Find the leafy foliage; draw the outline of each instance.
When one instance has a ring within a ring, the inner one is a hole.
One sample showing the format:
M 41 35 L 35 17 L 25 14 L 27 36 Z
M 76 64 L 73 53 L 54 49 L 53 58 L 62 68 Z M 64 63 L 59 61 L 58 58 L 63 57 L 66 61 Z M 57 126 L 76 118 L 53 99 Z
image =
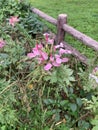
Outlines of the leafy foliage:
M 96 130 L 98 127 L 98 100 L 97 87 L 93 88 L 91 83 L 89 79 L 89 73 L 91 73 L 91 70 L 88 71 L 86 67 L 82 66 L 80 62 L 79 64 L 72 56 L 69 56 L 70 61 L 65 62 L 61 60 L 67 55 L 66 54 L 60 55 L 63 49 L 64 54 L 65 52 L 63 46 L 60 51 L 58 50 L 53 52 L 51 51 L 55 50 L 53 43 L 54 39 L 48 39 L 41 34 L 39 40 L 37 38 L 33 39 L 32 35 L 35 34 L 43 33 L 43 23 L 35 16 L 29 11 L 30 5 L 26 1 L 12 0 L 0 0 L 0 9 L 2 13 L 0 15 L 0 19 L 1 23 L 0 28 L 0 129 L 3 130 L 49 130 L 86 130 L 90 129 Z M 14 24 L 9 23 L 9 21 L 12 17 L 10 16 L 18 16 Z M 33 58 L 27 58 L 28 53 Z M 38 49 L 38 44 L 38 43 L 42 44 Z M 59 55 L 54 56 L 58 51 Z M 37 49 L 35 53 L 33 49 Z M 41 61 L 37 58 L 42 58 Z M 40 54 L 36 52 L 39 50 Z M 34 47 L 36 43 L 36 48 Z
M 33 36 L 38 33 L 42 33 L 40 32 L 44 31 L 44 28 L 47 28 L 39 19 L 37 16 L 38 15 L 33 14 L 30 10 L 31 7 L 29 3 L 26 1 L 10 0 L 1 0 L 0 5 L 0 10 L 2 13 L 0 15 L 0 21 L 2 22 L 3 26 L 4 27 L 6 23 L 6 19 L 8 20 L 11 16 L 15 16 L 19 17 L 21 22 L 20 23 L 21 26 L 26 29 L 26 32 L 33 35 Z M 6 30 L 9 34 L 10 33 L 9 30 L 10 29 Z M 7 25 L 5 29 L 9 28 L 7 27 Z

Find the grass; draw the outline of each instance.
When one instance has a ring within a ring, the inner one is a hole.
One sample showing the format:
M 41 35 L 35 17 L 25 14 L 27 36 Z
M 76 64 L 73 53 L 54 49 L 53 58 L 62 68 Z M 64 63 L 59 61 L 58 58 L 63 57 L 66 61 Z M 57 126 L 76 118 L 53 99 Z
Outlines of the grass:
M 98 41 L 98 7 L 97 0 L 90 1 L 88 0 L 80 0 L 82 1 L 76 0 L 51 0 L 53 1 L 45 0 L 30 0 L 32 4 L 32 6 L 37 8 L 49 15 L 55 18 L 57 18 L 59 14 L 64 13 L 68 15 L 68 24 L 72 26 L 81 32 L 84 33 L 94 39 Z M 92 58 L 94 57 L 96 53 L 93 50 L 79 42 L 70 36 L 68 34 L 66 37 L 66 41 L 74 47 L 78 49 L 81 53 L 85 54 L 88 58 Z M 48 24 L 49 28 L 51 28 L 53 31 L 57 31 L 56 30 L 53 25 Z

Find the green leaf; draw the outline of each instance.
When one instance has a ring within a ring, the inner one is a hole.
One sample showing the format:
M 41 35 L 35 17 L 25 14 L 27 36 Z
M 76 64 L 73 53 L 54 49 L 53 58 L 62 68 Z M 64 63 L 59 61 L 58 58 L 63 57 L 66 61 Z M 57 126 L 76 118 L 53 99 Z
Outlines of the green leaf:
M 74 112 L 77 110 L 77 105 L 74 103 L 72 103 L 69 105 L 71 110 Z
M 5 58 L 3 59 L 8 58 L 8 54 L 4 53 L 0 53 L 0 58 Z
M 76 99 L 77 105 L 81 107 L 82 106 L 82 102 L 81 98 L 78 98 Z
M 68 100 L 64 100 L 60 102 L 60 104 L 63 108 L 65 106 L 70 102 Z
M 60 115 L 61 114 L 57 113 L 55 115 L 55 120 L 57 123 L 60 119 Z
M 93 128 L 92 130 L 98 130 L 98 125 L 94 127 Z
M 94 119 L 93 121 L 92 119 L 92 124 L 95 125 L 97 125 L 98 127 L 98 119 Z
M 5 125 L 1 127 L 1 130 L 6 130 L 6 126 Z
M 54 71 L 51 76 L 51 81 L 49 82 L 53 83 L 56 83 L 57 81 L 57 75 L 56 71 Z
M 44 102 L 46 105 L 53 104 L 54 102 L 54 100 L 50 99 L 45 99 Z

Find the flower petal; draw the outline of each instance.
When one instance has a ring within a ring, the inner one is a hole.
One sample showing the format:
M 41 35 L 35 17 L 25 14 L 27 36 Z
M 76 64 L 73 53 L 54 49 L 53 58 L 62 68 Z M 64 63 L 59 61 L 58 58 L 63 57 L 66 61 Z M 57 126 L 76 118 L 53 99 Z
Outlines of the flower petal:
M 68 62 L 70 60 L 67 58 L 62 58 L 62 62 L 65 63 L 63 62 Z
M 48 59 L 48 54 L 45 52 L 41 52 L 41 55 L 45 61 L 46 60 Z
M 56 58 L 56 62 L 59 64 L 61 64 L 62 60 L 61 58 Z
M 60 47 L 64 47 L 64 45 L 61 41 L 60 46 Z
M 60 47 L 59 53 L 60 55 L 65 54 L 65 50 L 61 48 Z
M 73 53 L 69 50 L 67 50 L 60 48 L 59 53 L 60 55 L 65 54 L 70 54 Z
M 44 66 L 44 70 L 48 71 L 49 70 L 52 68 L 52 64 L 50 63 L 49 63 Z
M 54 60 L 54 58 L 51 54 L 50 59 L 50 61 L 53 62 Z
M 27 57 L 32 58 L 34 58 L 36 55 L 33 53 L 29 53 L 28 52 Z
M 36 56 L 41 54 L 40 53 L 40 52 L 36 47 L 32 49 L 33 52 Z
M 69 50 L 65 50 L 65 54 L 71 54 L 73 53 Z
M 56 49 L 60 48 L 60 45 L 56 45 L 55 48 Z
M 53 45 L 54 41 L 54 39 L 52 39 L 48 38 L 48 44 L 49 44 Z
M 58 67 L 62 64 L 58 64 L 55 60 L 53 63 L 52 61 L 53 66 Z

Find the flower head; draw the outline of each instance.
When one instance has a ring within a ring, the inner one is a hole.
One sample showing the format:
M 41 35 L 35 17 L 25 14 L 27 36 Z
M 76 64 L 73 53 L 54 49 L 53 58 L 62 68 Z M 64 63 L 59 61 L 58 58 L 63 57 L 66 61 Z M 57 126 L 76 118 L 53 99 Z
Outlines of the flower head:
M 19 18 L 18 20 L 17 16 L 12 16 L 9 20 L 9 24 L 13 26 L 13 28 L 18 21 L 19 23 Z
M 3 48 L 5 45 L 6 44 L 4 40 L 0 39 L 0 48 Z
M 48 39 L 50 35 L 49 33 L 45 33 L 43 34 L 45 37 L 46 42 L 48 42 Z
M 62 65 L 60 64 L 63 64 L 69 61 L 70 60 L 63 55 L 64 54 L 71 54 L 71 51 L 69 50 L 64 49 L 64 44 L 62 43 L 59 44 L 61 45 L 56 45 L 55 47 L 54 42 L 55 41 L 48 36 L 51 34 L 46 33 L 44 34 L 45 38 L 45 43 L 47 44 L 42 45 L 42 43 L 38 44 L 38 42 L 33 49 L 32 47 L 32 52 L 27 54 L 27 55 L 29 58 L 33 58 L 36 59 L 37 63 L 41 65 L 45 71 L 49 71 L 50 70 L 54 67 L 58 67 Z

